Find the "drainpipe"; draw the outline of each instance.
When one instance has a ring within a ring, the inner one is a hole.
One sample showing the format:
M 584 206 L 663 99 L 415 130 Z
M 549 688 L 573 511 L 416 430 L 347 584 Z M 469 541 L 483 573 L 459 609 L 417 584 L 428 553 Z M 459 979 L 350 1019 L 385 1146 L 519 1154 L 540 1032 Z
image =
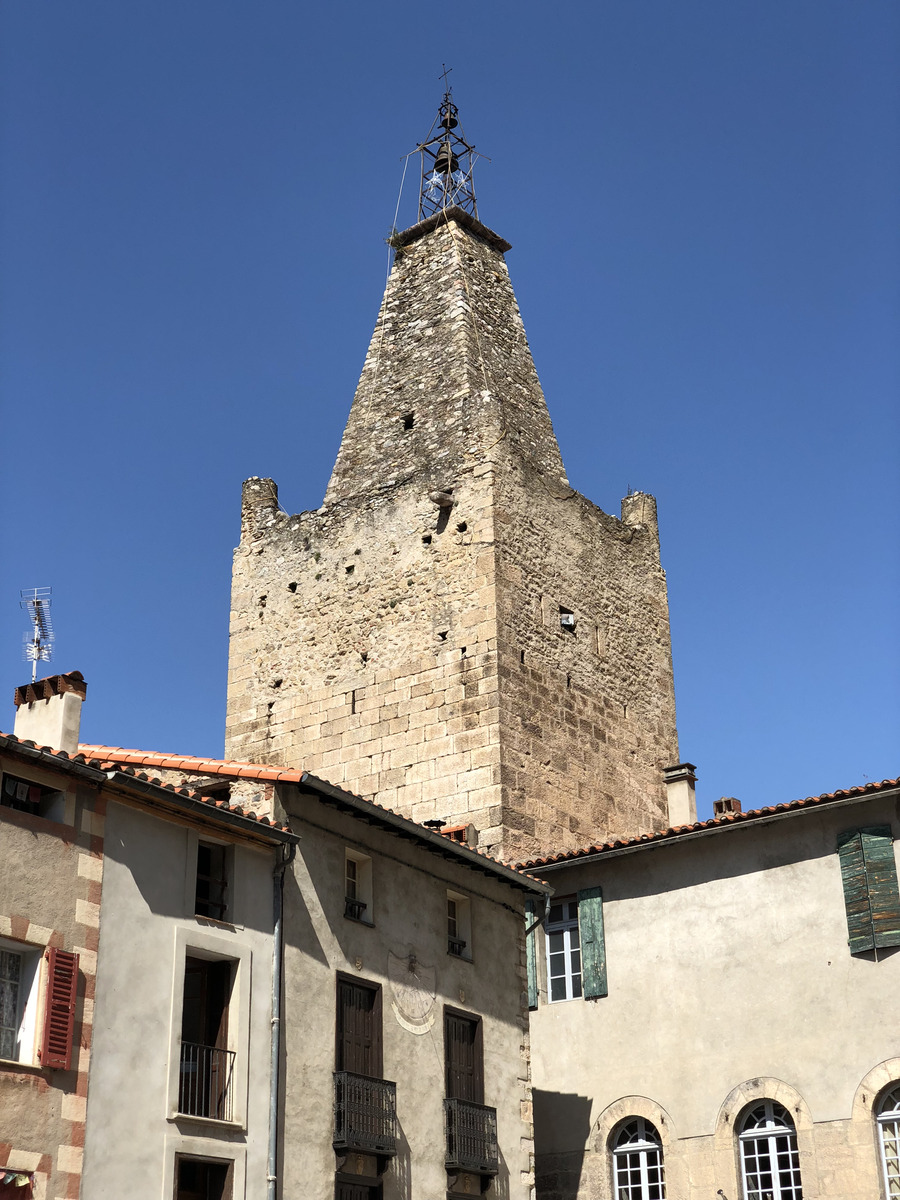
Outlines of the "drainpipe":
M 296 845 L 291 843 L 287 857 L 280 857 L 273 874 L 273 950 L 270 1084 L 269 1119 L 269 1136 L 267 1170 L 267 1200 L 277 1200 L 278 1135 L 278 1106 L 280 1082 L 281 1040 L 281 1005 L 283 970 L 283 890 L 285 870 L 295 857 Z

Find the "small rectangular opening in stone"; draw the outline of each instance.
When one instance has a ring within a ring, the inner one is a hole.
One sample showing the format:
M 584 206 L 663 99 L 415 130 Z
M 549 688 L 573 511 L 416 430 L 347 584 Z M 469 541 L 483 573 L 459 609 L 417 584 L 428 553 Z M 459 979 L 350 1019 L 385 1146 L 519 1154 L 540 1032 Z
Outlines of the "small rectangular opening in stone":
M 414 413 L 408 411 L 403 418 L 403 426 L 404 430 L 411 430 L 414 426 Z
M 575 615 L 572 611 L 560 606 L 559 609 L 559 619 L 561 628 L 567 632 L 575 634 L 576 622 Z
M 432 541 L 432 535 L 428 534 L 423 536 L 422 539 L 423 544 L 429 545 Z
M 355 568 L 353 564 L 352 564 L 345 567 L 345 572 L 349 575 L 354 573 Z

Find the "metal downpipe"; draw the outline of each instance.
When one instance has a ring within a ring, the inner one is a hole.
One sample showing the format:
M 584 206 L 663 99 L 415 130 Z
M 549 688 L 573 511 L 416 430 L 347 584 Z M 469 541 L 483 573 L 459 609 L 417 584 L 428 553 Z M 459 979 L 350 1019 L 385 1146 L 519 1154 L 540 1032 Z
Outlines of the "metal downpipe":
M 278 1133 L 278 1108 L 280 1084 L 282 991 L 283 971 L 283 891 L 285 870 L 295 857 L 297 844 L 291 843 L 287 856 L 280 859 L 273 873 L 273 951 L 269 1118 L 269 1132 L 267 1170 L 267 1200 L 277 1200 L 279 1138 Z

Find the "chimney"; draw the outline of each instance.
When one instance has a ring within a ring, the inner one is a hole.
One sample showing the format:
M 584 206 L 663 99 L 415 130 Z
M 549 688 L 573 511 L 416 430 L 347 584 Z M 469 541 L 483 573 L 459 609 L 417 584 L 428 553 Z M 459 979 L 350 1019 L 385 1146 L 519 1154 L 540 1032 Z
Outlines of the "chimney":
M 694 824 L 697 820 L 695 787 L 696 781 L 696 766 L 690 763 L 681 763 L 664 769 L 664 781 L 666 785 L 669 823 L 671 827 Z
M 73 755 L 78 751 L 81 710 L 87 687 L 82 674 L 77 670 L 66 674 L 56 675 L 16 688 L 15 693 L 16 716 L 13 734 L 21 740 L 29 740 L 40 746 L 44 746 Z
M 731 814 L 738 814 L 742 812 L 742 806 L 741 801 L 734 797 L 722 797 L 718 800 L 714 801 L 713 808 L 715 818 L 719 818 Z

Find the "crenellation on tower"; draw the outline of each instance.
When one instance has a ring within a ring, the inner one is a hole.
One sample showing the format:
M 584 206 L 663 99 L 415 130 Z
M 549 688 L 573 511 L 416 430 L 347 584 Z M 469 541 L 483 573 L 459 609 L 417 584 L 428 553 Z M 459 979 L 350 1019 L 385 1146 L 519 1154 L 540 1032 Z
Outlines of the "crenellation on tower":
M 411 817 L 476 826 L 481 849 L 516 860 L 621 834 L 649 833 L 667 824 L 663 768 L 678 760 L 665 580 L 660 564 L 654 500 L 640 493 L 625 498 L 621 519 L 605 513 L 569 486 L 503 257 L 508 245 L 466 212 L 442 212 L 395 238 L 397 254 L 322 509 L 293 516 L 281 513 L 272 480 L 251 480 L 245 485 L 241 544 L 235 554 L 226 753 L 231 757 L 303 768 Z

